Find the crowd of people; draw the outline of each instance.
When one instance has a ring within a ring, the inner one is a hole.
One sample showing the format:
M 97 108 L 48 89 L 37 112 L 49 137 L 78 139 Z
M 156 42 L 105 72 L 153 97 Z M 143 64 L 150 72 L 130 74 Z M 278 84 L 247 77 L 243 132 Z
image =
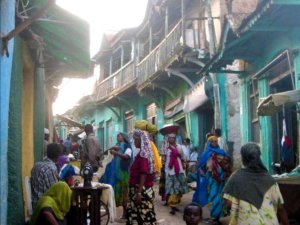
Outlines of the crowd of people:
M 183 144 L 176 143 L 179 126 L 169 124 L 158 130 L 156 126 L 143 120 L 135 122 L 135 128 L 130 139 L 127 133 L 118 132 L 116 144 L 107 150 L 109 162 L 103 163 L 104 154 L 90 124 L 85 126 L 86 136 L 81 154 L 81 169 L 88 163 L 96 173 L 101 166 L 104 172 L 99 182 L 111 185 L 114 191 L 116 205 L 123 208 L 121 219 L 128 225 L 149 225 L 156 224 L 156 216 L 154 204 L 155 192 L 153 186 L 157 180 L 159 184 L 159 194 L 164 205 L 170 208 L 170 215 L 178 213 L 182 196 L 191 190 L 188 185 L 188 181 L 196 181 L 197 186 L 190 203 L 183 209 L 183 220 L 189 225 L 196 225 L 202 221 L 202 208 L 208 205 L 210 212 L 209 222 L 213 224 L 221 224 L 220 218 L 230 215 L 230 225 L 259 224 L 288 224 L 288 219 L 283 206 L 284 203 L 278 186 L 275 181 L 270 175 L 260 159 L 260 147 L 255 143 L 247 143 L 241 147 L 241 156 L 243 167 L 232 174 L 231 167 L 232 163 L 226 143 L 222 137 L 220 129 L 216 129 L 214 133 L 206 135 L 207 142 L 201 155 L 193 146 L 189 138 L 184 139 Z M 64 224 L 64 219 L 70 208 L 73 182 L 74 168 L 69 164 L 68 153 L 72 147 L 72 143 L 69 138 L 64 142 L 59 144 L 51 143 L 45 143 L 44 160 L 35 164 L 31 172 L 32 200 L 34 212 L 30 220 L 30 225 L 45 224 Z M 159 133 L 165 137 L 159 149 L 155 146 L 155 137 Z

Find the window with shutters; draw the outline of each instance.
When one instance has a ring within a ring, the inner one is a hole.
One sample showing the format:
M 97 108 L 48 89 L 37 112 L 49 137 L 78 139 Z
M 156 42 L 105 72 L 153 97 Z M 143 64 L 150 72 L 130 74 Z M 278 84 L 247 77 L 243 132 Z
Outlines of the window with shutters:
M 133 132 L 134 128 L 134 114 L 133 110 L 131 110 L 126 112 L 125 113 L 125 121 L 126 133 L 130 135 Z
M 148 105 L 146 111 L 147 121 L 152 124 L 155 124 L 156 126 L 157 122 L 157 107 L 155 103 L 151 103 L 153 104 Z

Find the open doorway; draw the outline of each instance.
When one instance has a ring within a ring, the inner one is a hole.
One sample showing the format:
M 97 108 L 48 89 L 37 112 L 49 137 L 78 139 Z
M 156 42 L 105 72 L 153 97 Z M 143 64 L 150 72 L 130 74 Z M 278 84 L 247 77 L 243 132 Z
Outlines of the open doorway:
M 183 144 L 183 141 L 186 137 L 187 139 L 187 132 L 185 119 L 184 117 L 176 121 L 177 125 L 178 123 L 179 129 L 177 139 L 177 143 L 182 144 Z
M 285 118 L 286 127 L 287 131 L 287 135 L 291 142 L 291 148 L 292 152 L 289 156 L 291 162 L 284 166 L 286 173 L 293 169 L 296 164 L 297 157 L 296 156 L 299 149 L 297 149 L 297 126 L 294 125 L 297 124 L 297 114 L 296 105 L 289 107 L 283 107 L 282 111 L 279 112 L 272 116 L 271 118 L 272 146 L 272 158 L 273 162 L 282 162 L 281 142 L 283 134 L 283 119 Z M 293 90 L 292 79 L 291 81 L 291 76 L 286 76 L 281 79 L 276 80 L 272 79 L 270 81 L 270 90 L 271 94 L 283 92 Z
M 198 123 L 199 135 L 199 147 L 200 153 L 203 152 L 205 144 L 206 144 L 206 134 L 209 133 L 213 132 L 214 124 L 214 114 L 213 105 L 211 101 L 209 101 L 197 109 L 196 110 L 198 117 L 199 125 Z

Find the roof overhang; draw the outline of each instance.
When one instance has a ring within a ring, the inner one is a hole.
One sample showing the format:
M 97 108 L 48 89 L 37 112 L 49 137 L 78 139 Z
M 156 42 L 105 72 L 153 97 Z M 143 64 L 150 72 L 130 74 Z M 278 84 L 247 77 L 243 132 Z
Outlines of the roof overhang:
M 85 126 L 80 123 L 71 119 L 61 115 L 57 115 L 57 117 L 60 121 L 64 122 L 69 125 L 73 127 L 77 127 L 81 129 L 85 128 L 83 127 Z
M 59 76 L 68 77 L 77 77 L 84 78 L 91 75 L 90 70 L 90 40 L 89 24 L 85 21 L 67 11 L 56 5 L 54 5 L 48 9 L 46 15 L 41 19 L 35 21 L 30 28 L 36 34 L 42 37 L 45 45 L 45 53 L 49 62 L 46 66 L 49 71 L 58 73 Z M 40 7 L 42 7 L 48 1 L 44 0 L 38 0 L 28 5 L 28 9 L 33 6 L 33 10 L 28 10 L 28 16 Z
M 225 21 L 222 32 L 221 40 L 218 52 L 202 69 L 199 73 L 210 72 L 216 72 L 221 70 L 219 69 L 231 63 L 236 59 L 241 59 L 250 62 L 258 61 L 263 53 L 261 52 L 264 48 L 273 38 L 279 34 L 284 34 L 290 31 L 300 30 L 299 22 L 300 18 L 299 9 L 300 11 L 300 1 L 284 0 L 265 0 L 255 11 L 243 21 L 239 28 L 234 31 L 228 21 Z

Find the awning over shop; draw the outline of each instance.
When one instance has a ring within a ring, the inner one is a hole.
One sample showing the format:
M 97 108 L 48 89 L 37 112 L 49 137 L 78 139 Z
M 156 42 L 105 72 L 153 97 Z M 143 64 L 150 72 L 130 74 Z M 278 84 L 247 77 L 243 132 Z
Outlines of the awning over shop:
M 270 95 L 265 98 L 260 98 L 260 101 L 257 108 L 258 114 L 260 116 L 270 116 L 277 112 L 281 110 L 283 106 L 289 106 L 296 103 L 300 101 L 300 90 L 292 90 L 294 91 L 290 91 L 273 94 Z
M 210 99 L 209 98 L 206 93 L 205 90 L 205 88 L 206 78 L 202 78 L 198 83 L 194 85 L 194 86 L 184 98 L 183 111 L 187 113 L 192 111 L 201 106 L 206 102 Z
M 47 11 L 43 18 L 41 18 L 34 22 L 31 26 L 32 31 L 36 34 L 42 37 L 45 44 L 46 64 L 48 61 L 48 67 L 46 68 L 50 74 L 57 73 L 62 76 L 66 77 L 78 77 L 83 78 L 90 75 L 90 39 L 89 24 L 84 20 L 74 15 L 62 8 L 56 5 L 52 5 Z M 35 10 L 28 10 L 28 16 L 39 8 L 46 4 L 46 0 L 38 0 L 36 1 L 29 1 L 28 8 L 33 7 Z M 50 64 L 54 68 L 48 68 Z
M 84 127 L 85 126 L 80 123 L 69 118 L 59 115 L 57 115 L 58 119 L 62 121 L 63 122 L 64 122 L 73 127 L 77 127 L 83 129 Z

